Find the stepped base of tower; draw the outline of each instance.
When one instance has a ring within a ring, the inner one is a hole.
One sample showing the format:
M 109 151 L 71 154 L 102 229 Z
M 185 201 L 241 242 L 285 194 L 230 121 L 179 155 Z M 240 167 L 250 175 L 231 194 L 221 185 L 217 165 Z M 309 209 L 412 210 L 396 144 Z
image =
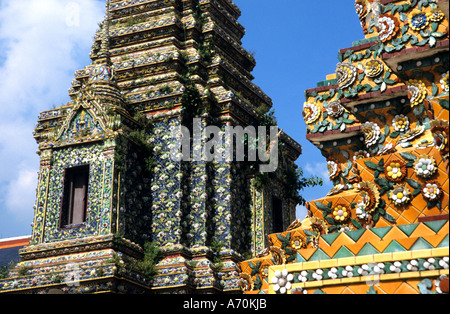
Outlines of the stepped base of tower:
M 277 293 L 304 294 L 315 294 L 319 293 L 332 294 L 350 293 L 359 294 L 373 293 L 384 294 L 411 294 L 448 293 L 449 257 L 449 226 L 448 215 L 444 216 L 428 217 L 428 221 L 397 226 L 381 227 L 326 234 L 314 237 L 318 247 L 295 250 L 289 249 L 304 237 L 303 227 L 275 235 L 273 244 L 265 255 L 242 263 L 242 277 L 241 282 L 247 294 L 270 294 Z
M 206 247 L 189 249 L 181 245 L 163 249 L 164 256 L 155 267 L 155 275 L 150 278 L 130 265 L 135 261 L 142 258 L 144 253 L 141 247 L 129 241 L 109 235 L 105 236 L 59 242 L 25 247 L 21 252 L 22 261 L 9 273 L 9 277 L 0 281 L 0 293 L 27 294 L 83 294 L 90 293 L 137 294 L 158 294 L 162 293 L 195 294 L 240 293 L 237 263 L 243 259 L 233 252 L 222 251 L 220 262 L 212 263 L 213 257 L 211 250 Z

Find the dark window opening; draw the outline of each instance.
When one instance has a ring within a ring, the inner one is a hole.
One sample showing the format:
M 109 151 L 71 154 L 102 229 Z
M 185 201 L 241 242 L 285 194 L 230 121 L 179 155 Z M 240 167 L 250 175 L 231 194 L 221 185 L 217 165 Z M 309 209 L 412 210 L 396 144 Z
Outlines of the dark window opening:
M 283 224 L 283 214 L 282 203 L 281 199 L 280 199 L 276 197 L 272 197 L 272 217 L 273 233 L 280 233 L 284 231 Z
M 86 219 L 87 199 L 89 176 L 89 166 L 78 166 L 80 167 L 69 168 L 65 170 L 64 183 L 64 190 L 61 215 L 61 227 L 66 228 L 75 225 L 83 224 Z

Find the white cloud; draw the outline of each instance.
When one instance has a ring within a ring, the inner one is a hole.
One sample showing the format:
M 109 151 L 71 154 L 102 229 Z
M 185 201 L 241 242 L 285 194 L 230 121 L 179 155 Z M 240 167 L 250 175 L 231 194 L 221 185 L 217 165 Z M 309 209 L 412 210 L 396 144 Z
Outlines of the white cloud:
M 297 205 L 296 210 L 296 218 L 302 220 L 304 219 L 308 212 L 306 207 L 301 205 Z
M 303 166 L 304 171 L 309 175 L 314 175 L 319 177 L 323 179 L 324 183 L 324 186 L 328 185 L 332 185 L 331 181 L 329 179 L 328 171 L 327 166 L 327 162 L 325 161 L 323 162 L 316 162 L 312 163 L 308 162 Z
M 104 0 L 0 0 L 0 163 L 0 220 L 9 219 L 13 221 L 24 213 L 29 214 L 35 201 L 36 175 L 39 166 L 36 152 L 37 146 L 32 136 L 32 132 L 39 112 L 63 104 L 69 100 L 68 91 L 76 69 L 80 69 L 89 64 L 89 53 L 95 31 L 104 14 Z M 24 233 L 29 232 L 26 225 Z M 5 230 L 0 231 L 5 237 Z
M 7 192 L 6 194 L 7 198 L 5 200 L 7 210 L 27 221 L 30 222 L 33 217 L 33 213 L 32 209 L 35 202 L 34 200 L 36 195 L 35 191 L 37 183 L 37 173 L 36 169 L 29 169 L 25 168 L 19 171 L 18 176 L 13 180 L 12 180 L 6 188 Z

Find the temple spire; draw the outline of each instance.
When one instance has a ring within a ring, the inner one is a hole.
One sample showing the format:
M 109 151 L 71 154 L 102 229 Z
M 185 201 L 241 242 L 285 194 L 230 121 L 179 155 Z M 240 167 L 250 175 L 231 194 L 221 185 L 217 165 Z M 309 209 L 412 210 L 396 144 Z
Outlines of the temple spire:
M 109 31 L 110 15 L 110 0 L 106 0 L 106 10 L 105 17 L 103 23 L 101 37 L 101 47 L 98 56 L 100 59 L 105 58 L 109 58 L 110 54 L 109 47 L 110 49 L 109 43 L 110 35 Z

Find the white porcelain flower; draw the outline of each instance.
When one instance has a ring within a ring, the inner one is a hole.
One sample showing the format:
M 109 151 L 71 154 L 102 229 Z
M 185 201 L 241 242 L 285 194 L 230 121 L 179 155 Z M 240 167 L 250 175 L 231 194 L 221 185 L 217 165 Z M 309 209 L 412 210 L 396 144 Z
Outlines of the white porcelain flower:
M 292 274 L 289 274 L 287 270 L 283 269 L 282 271 L 277 270 L 276 272 L 275 270 L 275 276 L 271 278 L 271 281 L 274 285 L 274 290 L 275 292 L 279 292 L 281 294 L 286 294 L 287 290 L 291 290 L 292 284 L 291 286 L 291 282 L 294 278 Z
M 308 272 L 306 271 L 302 271 L 298 277 L 298 279 L 299 281 L 304 283 L 304 282 L 308 281 Z
M 380 128 L 377 123 L 371 122 L 365 122 L 362 127 L 362 132 L 364 133 L 365 141 L 366 146 L 369 147 L 376 145 L 378 141 L 380 138 L 381 133 Z
M 436 260 L 433 258 L 429 258 L 423 263 L 423 267 L 427 269 L 428 270 L 434 270 L 436 269 L 435 262 Z
M 430 201 L 434 201 L 440 197 L 441 195 L 441 188 L 438 184 L 434 182 L 430 182 L 425 185 L 422 191 L 423 195 L 426 199 Z
M 332 160 L 328 160 L 330 161 L 327 161 L 327 166 L 328 174 L 331 180 L 335 179 L 339 174 L 340 173 L 339 164 L 336 162 Z
M 354 270 L 352 266 L 346 266 L 342 272 L 342 276 L 349 278 L 352 278 L 354 275 L 353 270 Z
M 440 267 L 444 268 L 445 269 L 449 269 L 449 257 L 443 257 L 438 263 Z
M 337 279 L 338 275 L 338 269 L 336 267 L 332 267 L 328 273 L 328 277 L 332 279 Z
M 401 132 L 406 132 L 409 128 L 409 121 L 408 117 L 407 117 L 402 114 L 400 115 L 396 115 L 394 119 L 393 120 L 393 125 L 395 130 Z
M 356 209 L 356 214 L 360 220 L 365 220 L 369 218 L 369 214 L 367 214 L 365 210 L 367 206 L 367 202 L 361 201 L 363 202 L 358 203 Z
M 419 263 L 418 261 L 414 259 L 415 260 L 411 260 L 407 265 L 407 267 L 406 265 L 407 270 L 412 271 L 418 271 L 419 267 Z
M 423 156 L 421 156 L 421 157 L 417 159 L 414 165 L 414 167 L 416 174 L 420 177 L 424 178 L 428 178 L 437 172 L 436 162 L 433 157 Z
M 341 105 L 340 101 L 331 101 L 327 106 L 326 108 L 327 112 L 330 117 L 337 118 L 341 116 L 344 112 L 345 110 L 343 106 Z
M 304 103 L 303 110 L 303 116 L 306 124 L 311 124 L 315 122 L 320 116 L 320 111 L 317 105 L 312 103 Z
M 402 272 L 402 268 L 401 270 L 402 263 L 399 261 L 395 261 L 389 268 L 390 271 L 394 273 L 398 273 Z
M 390 198 L 394 203 L 397 206 L 401 206 L 411 201 L 411 194 L 408 188 L 404 185 L 402 185 L 398 184 L 394 186 L 394 190 L 391 193 Z
M 340 89 L 345 89 L 349 87 L 356 81 L 357 73 L 358 73 L 357 69 L 353 64 L 349 63 L 342 62 L 337 64 L 336 77 L 337 75 L 338 82 Z

